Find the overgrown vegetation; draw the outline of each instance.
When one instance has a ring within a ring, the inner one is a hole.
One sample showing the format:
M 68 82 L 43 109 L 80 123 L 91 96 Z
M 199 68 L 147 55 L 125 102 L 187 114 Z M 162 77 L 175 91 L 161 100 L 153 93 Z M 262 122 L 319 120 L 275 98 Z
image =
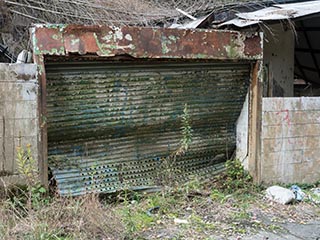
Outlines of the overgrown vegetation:
M 242 163 L 237 159 L 233 160 L 228 160 L 225 165 L 226 169 L 225 173 L 220 176 L 222 187 L 226 193 L 233 193 L 239 191 L 242 193 L 245 192 L 251 192 L 256 190 L 257 186 L 253 183 L 252 178 L 248 172 L 243 167 Z
M 46 188 L 42 187 L 39 181 L 39 174 L 36 160 L 33 158 L 31 150 L 31 145 L 27 144 L 25 148 L 19 144 L 20 145 L 17 149 L 17 157 L 18 171 L 23 178 L 24 178 L 26 182 L 27 192 L 26 200 L 27 202 L 27 208 L 29 211 L 33 207 L 37 207 L 37 206 L 42 199 L 41 200 L 42 195 L 46 193 Z
M 238 238 L 261 229 L 274 232 L 284 231 L 277 223 L 289 220 L 298 222 L 307 221 L 311 218 L 320 218 L 320 210 L 311 204 L 305 202 L 302 209 L 300 204 L 289 206 L 277 205 L 270 203 L 264 199 L 260 188 L 253 184 L 252 179 L 238 160 L 230 160 L 226 162 L 226 169 L 224 173 L 216 177 L 202 181 L 195 177 L 186 183 L 174 184 L 167 186 L 161 191 L 153 193 L 138 192 L 130 191 L 126 187 L 120 192 L 103 196 L 92 194 L 75 198 L 66 198 L 45 195 L 37 179 L 38 175 L 35 161 L 32 156 L 30 145 L 25 148 L 19 147 L 17 152 L 19 171 L 25 178 L 28 186 L 25 190 L 11 191 L 9 195 L 3 197 L 0 201 L 0 238 L 4 240 L 14 239 L 41 240 L 109 239 L 195 239 Z M 176 152 L 186 151 L 191 141 L 192 136 L 187 106 L 185 106 L 181 129 L 182 133 L 181 148 Z M 271 219 L 269 223 L 262 220 L 267 217 Z
M 192 133 L 193 131 L 191 125 L 191 121 L 188 106 L 189 105 L 185 104 L 181 118 L 181 127 L 180 125 L 181 137 L 180 144 L 178 148 L 168 156 L 162 159 L 160 169 L 158 176 L 158 184 L 162 185 L 171 186 L 179 183 L 176 180 L 176 176 L 180 174 L 179 169 L 176 168 L 176 164 L 178 159 L 186 154 L 189 147 L 192 142 Z
M 237 161 L 227 161 L 225 173 L 217 177 L 201 181 L 195 177 L 186 183 L 164 188 L 162 191 L 153 193 L 144 193 L 127 190 L 111 195 L 99 196 L 93 194 L 75 198 L 61 198 L 57 196 L 35 196 L 42 201 L 33 201 L 30 209 L 24 198 L 30 196 L 22 193 L 8 196 L 0 201 L 0 234 L 2 240 L 21 239 L 33 240 L 44 239 L 72 240 L 77 239 L 198 239 L 235 238 L 263 229 L 269 231 L 278 232 L 283 230 L 276 223 L 289 219 L 296 222 L 306 221 L 311 217 L 320 217 L 320 212 L 315 211 L 311 204 L 304 204 L 304 208 L 299 208 L 300 205 L 285 206 L 272 204 L 264 200 L 259 187 L 255 187 L 249 175 Z M 20 157 L 23 164 L 25 173 L 32 161 L 28 162 L 25 157 L 31 154 L 27 147 L 26 151 L 18 150 L 22 153 Z M 271 223 L 266 223 L 260 220 L 260 216 L 266 216 L 271 219 Z M 31 190 L 31 198 L 36 194 Z M 291 212 L 295 212 L 294 217 Z M 314 214 L 310 215 L 313 210 Z

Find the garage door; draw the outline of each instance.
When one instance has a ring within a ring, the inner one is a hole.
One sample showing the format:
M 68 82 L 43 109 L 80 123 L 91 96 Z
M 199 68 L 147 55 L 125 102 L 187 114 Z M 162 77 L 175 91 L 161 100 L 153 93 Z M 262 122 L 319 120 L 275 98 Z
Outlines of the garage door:
M 144 62 L 78 62 L 50 63 L 46 64 L 47 82 L 47 96 L 48 150 L 49 166 L 56 180 L 61 195 L 78 195 L 90 192 L 111 192 L 126 187 L 141 189 L 152 188 L 157 185 L 162 164 L 180 145 L 181 137 L 181 118 L 185 104 L 188 106 L 193 134 L 192 142 L 186 154 L 178 158 L 174 165 L 177 180 L 186 178 L 191 175 L 203 175 L 214 173 L 235 149 L 236 141 L 235 123 L 240 113 L 248 88 L 250 76 L 250 63 L 174 62 Z

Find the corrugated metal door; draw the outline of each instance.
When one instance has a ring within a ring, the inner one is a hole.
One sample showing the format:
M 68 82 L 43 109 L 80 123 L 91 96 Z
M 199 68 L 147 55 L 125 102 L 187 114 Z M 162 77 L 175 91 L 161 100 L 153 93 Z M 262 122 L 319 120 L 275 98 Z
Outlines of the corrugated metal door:
M 235 124 L 241 110 L 249 84 L 250 74 L 250 63 L 212 63 L 204 62 L 186 63 L 158 62 L 140 63 L 126 62 L 109 63 L 99 62 L 48 63 L 46 67 L 47 76 L 48 146 L 49 165 L 57 181 L 60 195 L 77 195 L 89 192 L 109 192 L 125 187 L 140 189 L 156 185 L 161 162 L 179 147 L 182 136 L 180 131 L 183 108 L 187 103 L 191 120 L 191 126 L 193 130 L 193 140 L 187 153 L 176 160 L 177 178 L 213 171 L 216 166 L 235 150 Z

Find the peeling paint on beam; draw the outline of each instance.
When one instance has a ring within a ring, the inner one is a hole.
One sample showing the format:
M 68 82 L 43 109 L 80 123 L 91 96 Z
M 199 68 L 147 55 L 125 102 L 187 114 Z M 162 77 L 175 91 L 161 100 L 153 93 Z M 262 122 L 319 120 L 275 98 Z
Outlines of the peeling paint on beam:
M 197 29 L 193 30 L 154 28 L 122 27 L 122 28 L 102 26 L 60 25 L 37 25 L 32 32 L 33 47 L 35 55 L 40 55 L 67 56 L 74 53 L 82 55 L 87 54 L 94 54 L 99 56 L 108 57 L 119 55 L 129 55 L 136 58 L 153 58 L 196 59 L 237 60 L 241 59 L 250 60 L 254 60 L 261 59 L 262 55 L 261 37 L 257 34 L 249 34 L 232 31 L 210 30 L 201 30 Z

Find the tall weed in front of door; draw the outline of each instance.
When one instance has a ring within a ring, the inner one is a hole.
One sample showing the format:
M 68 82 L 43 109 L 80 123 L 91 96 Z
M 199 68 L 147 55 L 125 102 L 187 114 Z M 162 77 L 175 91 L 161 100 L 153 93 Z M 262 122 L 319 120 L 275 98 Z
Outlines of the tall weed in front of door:
M 176 182 L 176 175 L 180 173 L 178 168 L 177 167 L 177 161 L 179 157 L 181 157 L 186 154 L 192 141 L 192 134 L 193 130 L 191 126 L 191 120 L 189 112 L 188 106 L 186 103 L 183 110 L 183 114 L 181 116 L 181 125 L 180 130 L 181 134 L 181 138 L 179 147 L 171 154 L 165 158 L 161 160 L 161 166 L 158 179 L 160 184 L 163 185 L 174 185 Z

